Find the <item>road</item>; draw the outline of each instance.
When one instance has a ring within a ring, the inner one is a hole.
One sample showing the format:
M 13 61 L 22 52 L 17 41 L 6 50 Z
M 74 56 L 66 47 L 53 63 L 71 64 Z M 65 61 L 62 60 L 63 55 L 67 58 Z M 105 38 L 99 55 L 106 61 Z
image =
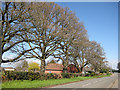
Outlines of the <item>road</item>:
M 71 83 L 67 84 L 61 85 L 50 87 L 51 88 L 118 88 L 118 74 L 116 73 L 111 76 L 109 77 L 98 78 L 87 80 L 82 81 L 78 82 Z

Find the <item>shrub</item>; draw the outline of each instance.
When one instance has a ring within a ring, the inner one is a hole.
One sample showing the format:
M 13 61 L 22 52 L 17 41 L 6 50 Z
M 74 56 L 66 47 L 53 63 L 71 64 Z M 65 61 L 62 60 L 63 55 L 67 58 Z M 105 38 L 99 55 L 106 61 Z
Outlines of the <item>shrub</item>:
M 76 77 L 82 76 L 82 74 L 80 73 L 63 73 L 61 74 L 63 78 L 67 78 Z
M 108 75 L 112 75 L 113 74 L 109 72 L 105 73 Z
M 61 74 L 63 78 L 70 78 L 71 77 L 69 73 L 63 73 Z
M 17 72 L 12 74 L 15 74 L 15 78 L 18 80 L 28 80 L 28 72 Z
M 5 72 L 5 78 L 8 80 L 15 80 L 16 79 L 16 75 L 15 77 L 14 72 Z
M 6 71 L 5 74 L 5 79 L 8 80 L 28 80 L 28 72 L 12 72 Z
M 43 73 L 40 73 L 40 80 L 47 80 L 47 74 Z
M 83 75 L 80 73 L 75 73 L 74 74 L 73 73 L 74 77 L 78 77 Z
M 30 72 L 29 71 L 28 75 L 27 75 L 29 80 L 36 80 L 40 79 L 40 74 L 37 72 L 38 73 Z
M 90 75 L 91 76 L 95 76 L 96 75 L 95 72 L 91 72 Z
M 90 76 L 90 73 L 86 73 L 88 74 L 85 74 L 85 76 Z
M 5 74 L 5 79 L 8 80 L 34 80 L 38 79 L 37 75 L 38 76 L 40 75 L 38 74 L 37 73 L 35 77 L 35 73 L 27 72 L 12 72 L 6 71 Z
M 52 73 L 48 73 L 47 75 L 47 79 L 54 79 L 54 74 Z
M 64 73 L 60 74 L 59 72 L 59 74 L 55 73 L 46 73 L 48 74 L 43 73 L 35 72 L 37 73 L 33 72 L 16 72 L 6 71 L 5 74 L 2 75 L 2 80 L 32 80 L 30 81 L 35 80 L 44 80 L 53 79 L 68 78 L 81 76 L 81 74 L 79 73 Z
M 63 78 L 61 74 L 60 75 L 59 73 L 57 78 L 59 79 Z

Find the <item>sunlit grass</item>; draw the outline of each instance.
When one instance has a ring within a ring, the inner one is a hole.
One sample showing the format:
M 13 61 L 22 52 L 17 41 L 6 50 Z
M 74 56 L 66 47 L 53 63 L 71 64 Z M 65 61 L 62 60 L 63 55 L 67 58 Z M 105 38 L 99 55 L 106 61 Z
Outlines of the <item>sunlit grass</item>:
M 42 80 L 44 81 L 38 80 L 29 81 L 31 80 L 25 80 L 21 81 L 21 80 L 10 81 L 2 83 L 2 88 L 39 88 L 46 87 L 54 85 L 62 84 L 70 82 L 79 81 L 89 79 L 101 77 L 106 77 L 102 75 L 103 76 L 99 76 L 87 77 L 78 77 L 70 78 L 56 79 Z M 110 75 L 105 75 L 108 76 Z

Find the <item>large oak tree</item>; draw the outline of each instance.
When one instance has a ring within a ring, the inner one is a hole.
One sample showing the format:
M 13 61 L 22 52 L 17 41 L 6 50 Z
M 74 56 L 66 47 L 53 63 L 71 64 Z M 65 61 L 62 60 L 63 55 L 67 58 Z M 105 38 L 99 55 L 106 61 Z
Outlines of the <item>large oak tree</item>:
M 28 12 L 28 8 L 27 7 L 28 3 L 22 3 L 24 2 L 19 3 L 11 2 L 4 2 L 2 5 L 2 7 L 0 11 L 1 13 L 1 27 L 2 41 L 1 39 L 2 43 L 1 47 L 2 53 L 2 55 L 7 52 L 10 51 L 15 54 L 15 57 L 12 59 L 6 60 L 2 60 L 2 63 L 12 62 L 17 61 L 23 57 L 23 56 L 27 51 L 31 51 L 31 49 L 25 48 L 26 42 L 30 42 L 35 40 L 29 39 L 29 41 L 26 37 L 25 32 L 26 34 L 27 30 L 29 30 L 27 26 L 25 26 L 29 23 L 28 20 L 30 18 L 27 12 Z

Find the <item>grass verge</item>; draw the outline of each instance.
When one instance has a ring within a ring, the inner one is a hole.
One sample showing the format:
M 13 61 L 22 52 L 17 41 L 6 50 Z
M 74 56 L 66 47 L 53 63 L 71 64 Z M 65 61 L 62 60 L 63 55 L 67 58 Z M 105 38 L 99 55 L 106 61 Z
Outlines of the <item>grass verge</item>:
M 29 81 L 31 80 L 25 80 L 21 81 L 21 80 L 10 81 L 2 83 L 2 88 L 37 88 L 50 87 L 48 86 L 63 84 L 71 82 L 79 81 L 88 79 L 99 78 L 109 76 L 111 75 L 104 75 L 106 76 L 102 75 L 100 76 L 86 77 L 79 77 L 69 78 L 57 79 L 43 80 L 44 81 L 38 80 Z

